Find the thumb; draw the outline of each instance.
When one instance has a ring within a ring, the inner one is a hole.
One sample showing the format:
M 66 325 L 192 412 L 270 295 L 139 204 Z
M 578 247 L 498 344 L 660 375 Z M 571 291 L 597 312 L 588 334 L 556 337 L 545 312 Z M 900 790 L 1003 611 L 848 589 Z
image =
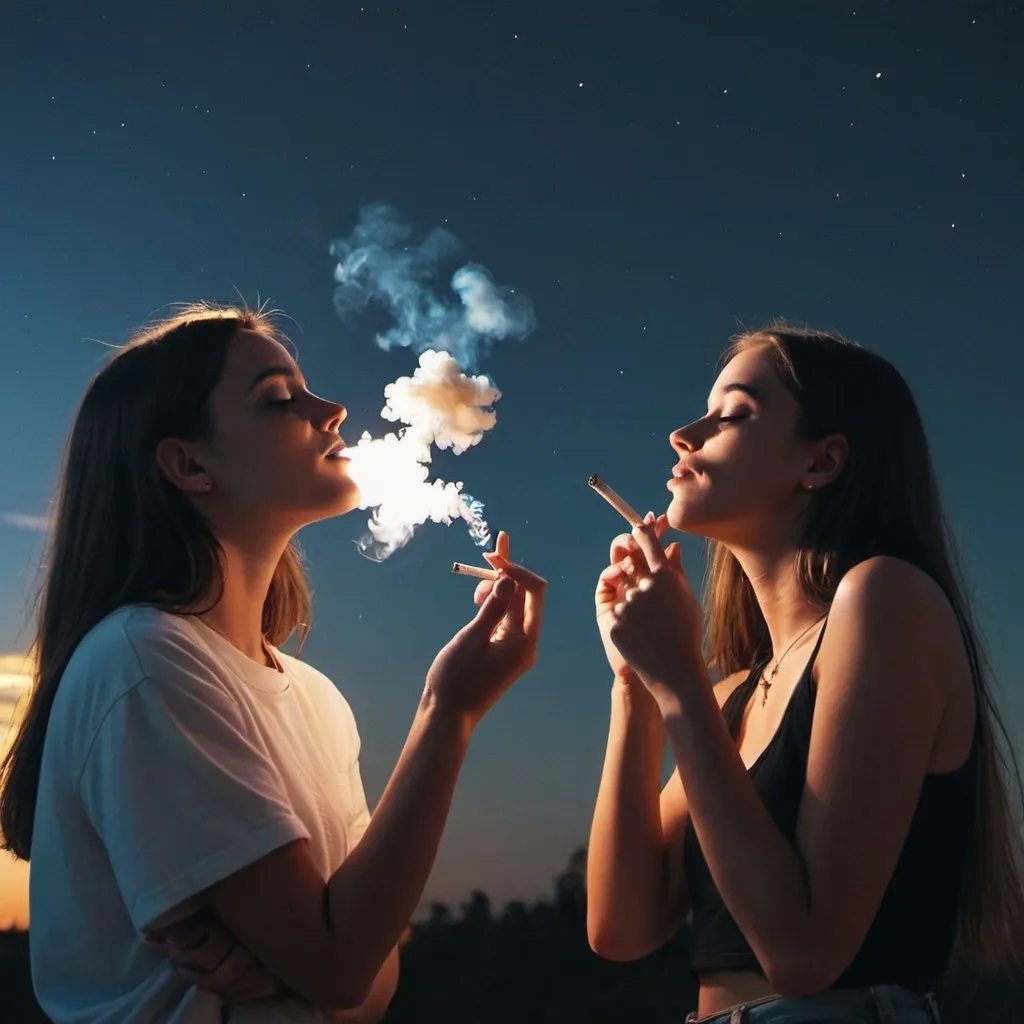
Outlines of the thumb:
M 516 584 L 512 579 L 503 575 L 492 587 L 490 593 L 482 603 L 475 617 L 468 626 L 474 632 L 479 632 L 489 637 L 508 611 L 512 599 L 517 589 Z
M 666 557 L 671 567 L 676 570 L 682 571 L 681 554 L 681 547 L 679 542 L 673 542 L 666 547 L 665 552 Z

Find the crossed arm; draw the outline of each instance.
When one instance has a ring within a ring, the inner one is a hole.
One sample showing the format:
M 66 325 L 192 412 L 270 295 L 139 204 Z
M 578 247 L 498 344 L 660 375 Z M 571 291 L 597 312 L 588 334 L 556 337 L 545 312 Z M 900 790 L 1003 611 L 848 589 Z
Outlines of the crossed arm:
M 145 945 L 175 965 L 178 975 L 186 981 L 219 996 L 225 1003 L 238 1006 L 258 1004 L 272 1005 L 283 1000 L 307 1001 L 270 972 L 209 909 L 201 909 L 169 925 L 146 930 Z M 354 1009 L 324 1011 L 334 1024 L 374 1024 L 383 1017 L 396 989 L 399 971 L 399 950 L 396 946 L 388 956 L 363 1003 Z

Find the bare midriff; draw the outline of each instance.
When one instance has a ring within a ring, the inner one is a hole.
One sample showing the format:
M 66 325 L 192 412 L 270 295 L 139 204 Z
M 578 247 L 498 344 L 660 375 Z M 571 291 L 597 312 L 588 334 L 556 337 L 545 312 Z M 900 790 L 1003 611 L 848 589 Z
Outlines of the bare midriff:
M 698 1015 L 702 1017 L 718 1013 L 744 1003 L 769 997 L 775 994 L 772 988 L 764 977 L 752 971 L 714 971 L 701 973 L 699 980 Z

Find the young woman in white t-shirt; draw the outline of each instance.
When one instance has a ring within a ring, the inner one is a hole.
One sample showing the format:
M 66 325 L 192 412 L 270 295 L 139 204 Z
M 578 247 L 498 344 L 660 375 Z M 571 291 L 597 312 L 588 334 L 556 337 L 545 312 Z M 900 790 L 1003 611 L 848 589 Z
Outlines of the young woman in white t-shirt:
M 382 1016 L 397 983 L 397 945 L 423 892 L 439 843 L 459 771 L 476 723 L 536 658 L 545 582 L 508 560 L 507 537 L 489 557 L 502 579 L 478 591 L 479 612 L 440 652 L 431 665 L 404 749 L 371 820 L 358 771 L 359 738 L 349 705 L 326 677 L 276 648 L 309 621 L 309 595 L 292 538 L 303 525 L 356 508 L 359 494 L 338 451 L 345 408 L 311 393 L 282 335 L 263 314 L 229 308 L 193 307 L 136 335 L 94 378 L 78 411 L 67 452 L 38 613 L 36 684 L 4 766 L 0 821 L 8 850 L 30 860 L 31 965 L 39 1003 L 55 1022 L 373 1021 Z

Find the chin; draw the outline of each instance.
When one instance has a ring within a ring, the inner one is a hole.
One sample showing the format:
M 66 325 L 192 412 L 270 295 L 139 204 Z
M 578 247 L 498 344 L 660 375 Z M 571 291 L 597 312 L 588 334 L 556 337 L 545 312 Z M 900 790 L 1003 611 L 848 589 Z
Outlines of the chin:
M 694 514 L 695 510 L 684 501 L 676 498 L 670 502 L 665 514 L 669 525 L 673 530 L 684 532 L 693 532 L 695 519 L 697 518 Z
M 360 495 L 357 487 L 353 486 L 332 497 L 332 501 L 328 502 L 322 513 L 322 518 L 329 518 L 343 515 L 358 509 L 360 502 Z
M 696 503 L 688 503 L 677 498 L 670 502 L 665 514 L 670 528 L 678 532 L 715 539 L 715 519 L 707 515 L 705 511 L 700 509 Z
M 359 491 L 353 483 L 348 482 L 347 486 L 324 489 L 302 510 L 302 517 L 306 523 L 310 523 L 340 516 L 358 509 L 360 501 Z

